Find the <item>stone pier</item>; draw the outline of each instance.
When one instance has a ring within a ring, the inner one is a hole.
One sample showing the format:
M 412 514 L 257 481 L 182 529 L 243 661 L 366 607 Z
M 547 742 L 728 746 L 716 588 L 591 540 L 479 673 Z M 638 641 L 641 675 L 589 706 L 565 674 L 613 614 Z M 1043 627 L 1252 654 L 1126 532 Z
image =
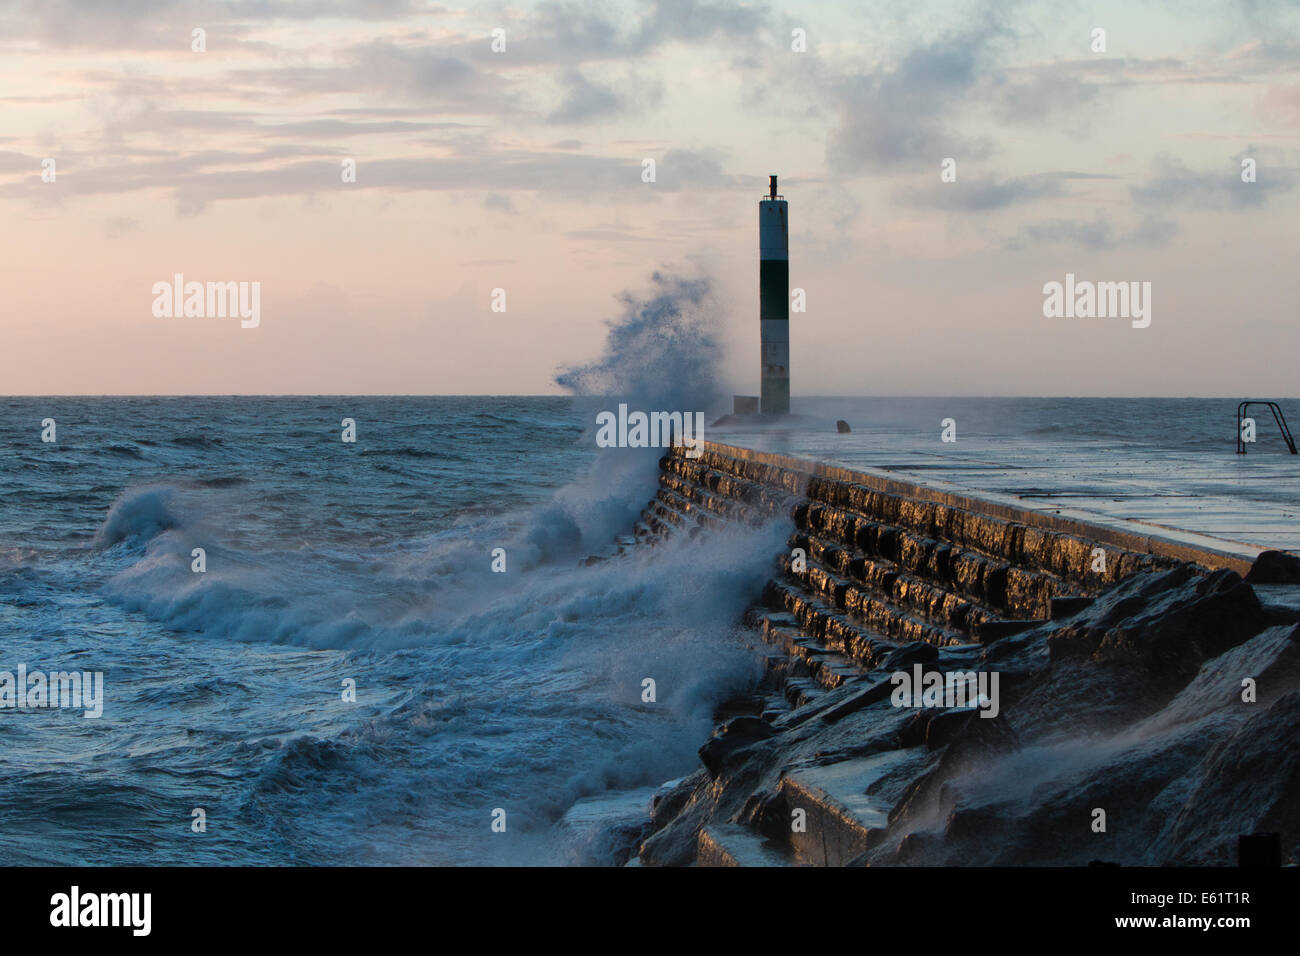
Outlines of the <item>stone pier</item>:
M 767 676 L 751 697 L 723 704 L 718 731 L 700 751 L 704 769 L 659 798 L 640 860 L 650 864 L 751 865 L 950 862 L 950 855 L 1008 825 L 1010 814 L 1053 816 L 1026 796 L 1017 811 L 975 791 L 963 807 L 961 777 L 975 765 L 1007 765 L 1029 740 L 1067 741 L 1075 734 L 1114 734 L 1161 713 L 1221 654 L 1259 640 L 1257 668 L 1281 668 L 1295 713 L 1278 716 L 1294 744 L 1300 721 L 1300 656 L 1296 645 L 1300 584 L 1295 558 L 1188 534 L 1165 536 L 1120 520 L 1085 521 L 992 496 L 976 498 L 899 479 L 886 473 L 853 470 L 708 442 L 698 459 L 675 447 L 661 459 L 660 488 L 635 529 L 645 545 L 664 535 L 710 533 L 730 523 L 788 522 L 786 548 L 773 556 L 773 576 L 745 616 L 765 654 Z M 967 707 L 901 708 L 890 703 L 890 675 L 919 664 L 927 670 L 1002 671 L 1002 714 L 986 722 Z M 1196 854 L 1169 833 L 1160 844 L 1090 840 L 1085 805 L 1096 795 L 1082 798 L 1064 848 L 1024 841 L 985 862 L 1195 862 Z M 1147 776 L 1196 776 L 1204 748 L 1171 746 L 1167 761 Z M 1263 709 L 1235 711 L 1216 697 L 1204 711 L 1219 716 L 1228 737 Z M 1225 825 L 1234 837 L 1259 822 L 1246 815 Z M 1114 699 L 1116 681 L 1129 681 L 1129 701 Z M 1225 699 L 1230 701 L 1238 680 L 1229 673 Z M 1088 694 L 1106 694 L 1089 709 Z

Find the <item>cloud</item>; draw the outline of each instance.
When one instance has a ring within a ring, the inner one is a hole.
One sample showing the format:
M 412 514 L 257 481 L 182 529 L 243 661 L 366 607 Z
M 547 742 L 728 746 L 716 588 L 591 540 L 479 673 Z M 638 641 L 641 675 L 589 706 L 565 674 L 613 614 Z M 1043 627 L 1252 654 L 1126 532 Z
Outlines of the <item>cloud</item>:
M 728 174 L 723 171 L 721 156 L 713 150 L 695 150 L 677 148 L 666 150 L 657 166 L 657 188 L 673 191 L 684 188 L 693 190 L 732 189 L 754 190 L 766 183 L 766 177 Z
M 1274 162 L 1266 162 L 1256 147 L 1249 147 L 1216 170 L 1194 171 L 1177 159 L 1166 154 L 1158 154 L 1152 165 L 1152 174 L 1146 182 L 1129 189 L 1135 205 L 1156 208 L 1180 207 L 1201 210 L 1209 209 L 1240 210 L 1261 207 L 1271 200 L 1295 189 L 1297 178 L 1295 170 Z M 1256 159 L 1256 183 L 1242 182 L 1242 160 L 1248 157 Z
M 509 197 L 503 194 L 495 192 L 487 193 L 484 202 L 484 208 L 490 211 L 495 211 L 513 215 L 517 212 L 513 202 Z
M 986 98 L 995 116 L 1005 122 L 1024 125 L 1040 123 L 1055 114 L 1079 109 L 1092 104 L 1102 93 L 1103 87 L 1085 76 L 1078 63 L 1068 61 L 1040 65 L 1030 68 L 1000 71 L 990 78 Z
M 1159 247 L 1167 244 L 1179 231 L 1178 226 L 1171 221 L 1147 218 L 1131 230 L 1119 230 L 1110 220 L 1099 217 L 1091 221 L 1059 219 L 1023 226 L 1017 233 L 1005 242 L 1006 248 L 1016 251 L 1045 244 L 1061 244 L 1076 245 L 1092 251 L 1110 250 L 1123 246 Z
M 612 117 L 622 112 L 626 106 L 626 98 L 608 86 L 591 81 L 578 69 L 566 71 L 561 80 L 566 92 L 562 102 L 548 117 L 548 122 L 559 124 L 573 124 Z
M 833 83 L 831 94 L 839 110 L 839 123 L 828 139 L 827 158 L 834 167 L 846 173 L 908 164 L 927 165 L 944 156 L 961 155 L 972 159 L 987 154 L 987 148 L 959 133 L 954 122 L 968 98 L 980 86 L 997 50 L 1009 34 L 992 8 L 986 7 L 978 23 L 910 49 L 894 66 L 845 76 Z
M 139 231 L 143 227 L 139 220 L 128 217 L 112 217 L 106 221 L 104 232 L 105 238 L 111 240 L 121 238 Z
M 366 94 L 429 106 L 436 105 L 446 114 L 500 113 L 519 109 L 523 105 L 511 88 L 513 83 L 498 72 L 481 67 L 467 55 L 446 44 L 406 44 L 378 38 L 338 49 L 327 65 L 256 67 L 233 69 L 226 74 L 229 82 L 283 95 L 319 96 L 329 94 Z
M 644 57 L 673 42 L 701 44 L 721 39 L 732 43 L 751 38 L 763 28 L 769 18 L 767 8 L 720 0 L 650 0 L 632 7 L 640 16 L 615 18 L 610 12 L 619 8 L 601 0 L 576 1 L 543 2 L 507 29 L 507 54 L 511 63 L 522 65 L 560 64 L 566 66 L 601 60 L 628 60 Z
M 198 0 L 76 0 L 19 0 L 0 16 L 0 36 L 10 41 L 36 40 L 48 47 L 109 49 L 119 51 L 147 51 L 191 54 L 191 29 L 201 27 L 207 31 L 209 52 L 269 48 L 246 40 L 259 25 L 279 21 L 339 19 L 371 22 L 449 13 L 448 9 L 413 0 L 296 0 L 290 3 L 255 0 L 244 2 L 202 2 Z
M 37 174 L 40 170 L 40 159 L 17 152 L 0 150 L 0 173 L 7 172 L 23 172 Z
M 1012 178 L 1000 181 L 973 181 L 960 175 L 955 183 L 940 183 L 937 164 L 934 185 L 928 188 L 913 188 L 896 192 L 896 198 L 908 204 L 964 212 L 984 212 L 1001 209 L 1047 197 L 1061 196 L 1068 174 L 1052 173 Z

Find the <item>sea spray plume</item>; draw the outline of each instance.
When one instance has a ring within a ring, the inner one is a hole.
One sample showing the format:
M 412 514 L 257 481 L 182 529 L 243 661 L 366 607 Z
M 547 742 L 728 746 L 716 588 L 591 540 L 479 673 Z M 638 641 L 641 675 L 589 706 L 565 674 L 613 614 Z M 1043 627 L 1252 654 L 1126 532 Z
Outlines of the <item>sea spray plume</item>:
M 622 317 L 610 323 L 604 353 L 596 361 L 564 370 L 554 378 L 555 382 L 579 398 L 626 401 L 632 408 L 708 410 L 722 395 L 716 376 L 720 350 L 712 328 L 717 312 L 708 277 L 684 278 L 658 271 L 651 275 L 652 292 L 644 296 L 626 290 L 618 297 L 623 307 Z
M 594 441 L 596 413 L 616 409 L 620 401 L 639 411 L 709 412 L 723 393 L 716 376 L 721 352 L 713 329 L 718 311 L 709 277 L 686 278 L 662 270 L 652 273 L 648 293 L 626 291 L 619 295 L 623 315 L 610 322 L 603 354 L 593 362 L 567 368 L 556 375 L 555 382 L 573 394 L 577 410 L 587 425 L 586 441 Z M 587 477 L 563 490 L 540 516 L 528 540 L 539 560 L 570 559 L 604 547 L 614 535 L 631 529 L 646 498 L 653 492 L 656 465 L 661 449 L 608 449 L 598 457 Z

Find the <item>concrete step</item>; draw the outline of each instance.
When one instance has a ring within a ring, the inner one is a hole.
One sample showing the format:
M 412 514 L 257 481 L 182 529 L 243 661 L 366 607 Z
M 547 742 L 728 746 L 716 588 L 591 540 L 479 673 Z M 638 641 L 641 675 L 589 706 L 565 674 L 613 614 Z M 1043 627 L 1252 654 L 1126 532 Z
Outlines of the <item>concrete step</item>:
M 855 545 L 846 545 L 809 531 L 796 531 L 787 542 L 789 548 L 804 547 L 810 564 L 840 575 L 855 585 L 873 591 L 917 612 L 928 613 L 931 606 L 943 603 L 951 605 L 951 609 L 945 611 L 950 620 L 962 619 L 972 623 L 989 619 L 1001 619 L 1013 616 L 1007 608 L 990 603 L 985 598 L 991 593 L 1005 595 L 1005 564 L 995 567 L 991 559 L 980 557 L 986 568 L 970 568 L 964 562 L 964 553 L 933 541 L 934 549 L 946 548 L 941 559 L 914 562 L 909 566 L 866 552 Z M 999 575 L 998 586 L 991 591 L 984 584 L 991 572 Z M 963 573 L 954 575 L 954 567 Z
M 840 609 L 863 617 L 869 621 L 878 620 L 873 615 L 889 613 L 890 607 L 932 624 L 967 636 L 973 626 L 992 620 L 1001 620 L 1001 616 L 943 587 L 900 572 L 888 576 L 879 585 L 867 584 L 810 561 L 803 571 L 795 571 L 791 558 L 783 557 L 781 563 L 786 574 L 812 592 Z
M 706 450 L 699 460 L 703 465 L 761 484 L 778 487 L 793 495 L 802 494 L 809 477 L 806 472 L 793 470 L 780 466 L 753 461 L 734 458 L 715 452 Z
M 893 584 L 887 576 L 891 568 L 958 595 L 998 617 L 1017 618 L 1045 618 L 1051 596 L 1077 592 L 1079 588 L 1050 573 L 1017 566 L 1003 555 L 984 553 L 941 538 L 932 537 L 868 516 L 812 503 L 793 509 L 799 533 L 820 541 L 833 559 L 825 563 L 832 569 L 872 585 Z M 861 566 L 852 565 L 853 558 L 862 558 Z M 876 562 L 886 562 L 886 567 L 875 567 Z
M 738 520 L 743 517 L 743 505 L 711 493 L 696 485 L 671 475 L 660 475 L 660 488 L 657 495 L 661 500 L 670 500 L 677 503 L 683 510 L 687 508 L 722 521 Z
M 763 631 L 764 638 L 785 653 L 775 655 L 768 667 L 769 672 L 786 679 L 805 676 L 810 677 L 825 689 L 835 689 L 850 680 L 863 674 L 865 670 L 848 657 L 825 647 L 814 639 L 803 634 L 797 627 L 778 627 L 768 626 Z
M 768 603 L 762 612 L 747 612 L 747 621 L 753 622 L 757 617 L 757 626 L 764 628 L 774 627 L 763 615 L 771 615 L 770 621 L 779 621 L 781 627 L 793 628 L 830 650 L 843 654 L 865 669 L 869 669 L 873 662 L 895 648 L 897 644 L 863 630 L 845 616 L 828 609 L 818 615 L 812 607 L 814 602 L 805 595 L 800 598 L 800 614 L 785 610 L 787 604 L 794 600 L 787 592 L 789 588 L 776 581 L 769 581 L 764 590 L 763 599 Z
M 1105 570 L 1094 571 L 1093 552 L 1098 543 L 1072 535 L 1023 525 L 1007 519 L 969 511 L 944 504 L 879 491 L 837 479 L 817 477 L 808 482 L 809 520 L 816 520 L 816 509 L 827 507 L 899 529 L 922 538 L 937 540 L 1007 562 L 1026 573 L 1047 573 L 1091 594 L 1137 571 L 1153 567 L 1158 562 L 1150 555 L 1107 545 Z M 885 557 L 895 556 L 882 550 Z
M 692 460 L 673 455 L 661 459 L 661 469 L 663 473 L 677 476 L 685 482 L 701 488 L 713 494 L 744 505 L 743 513 L 752 514 L 758 521 L 763 517 L 787 512 L 790 505 L 790 493 L 781 485 L 756 482 L 732 473 L 710 467 L 700 459 Z
M 783 688 L 784 694 L 792 709 L 797 709 L 819 700 L 826 692 L 826 688 L 810 677 L 788 677 Z
M 688 523 L 694 524 L 693 518 L 688 517 L 689 508 L 681 510 L 674 508 L 662 501 L 656 501 L 653 506 L 646 511 L 668 524 L 680 527 Z
M 805 829 L 801 832 L 791 829 L 790 842 L 794 863 L 819 866 L 843 866 L 865 851 L 886 830 L 892 803 L 866 792 L 890 773 L 914 773 L 926 759 L 920 748 L 898 750 L 844 761 L 823 767 L 802 768 L 786 772 L 779 786 L 789 809 L 805 811 Z
M 789 849 L 766 840 L 746 827 L 735 824 L 714 824 L 701 829 L 699 836 L 696 865 L 703 867 L 781 867 L 793 865 Z
M 970 636 L 959 631 L 926 621 L 886 602 L 872 600 L 845 611 L 791 581 L 772 581 L 766 586 L 764 599 L 769 606 L 792 613 L 806 632 L 822 641 L 829 649 L 843 652 L 870 668 L 877 654 L 880 641 L 893 645 L 920 641 L 938 646 L 971 642 Z
M 772 694 L 765 697 L 765 701 L 760 713 L 760 718 L 770 723 L 781 719 L 792 712 L 792 707 L 784 697 L 783 694 Z

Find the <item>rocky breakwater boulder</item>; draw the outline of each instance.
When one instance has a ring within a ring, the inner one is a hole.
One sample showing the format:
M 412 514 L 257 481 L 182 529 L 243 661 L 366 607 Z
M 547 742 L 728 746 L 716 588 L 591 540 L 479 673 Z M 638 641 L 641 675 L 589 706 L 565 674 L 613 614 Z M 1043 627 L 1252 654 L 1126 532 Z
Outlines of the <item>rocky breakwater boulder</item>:
M 1250 585 L 1233 572 L 1179 567 L 1136 573 L 1066 620 L 1051 621 L 988 645 L 904 646 L 861 675 L 769 724 L 748 717 L 723 728 L 701 753 L 705 767 L 679 783 L 660 803 L 639 857 L 648 865 L 694 863 L 704 830 L 716 858 L 741 830 L 764 842 L 765 857 L 793 864 L 1082 865 L 1098 860 L 1128 865 L 1233 864 L 1238 835 L 1259 831 L 1281 833 L 1284 859 L 1295 859 L 1300 838 L 1300 627 L 1267 616 Z M 894 675 L 956 672 L 997 673 L 997 707 L 978 709 L 945 700 L 900 702 Z

